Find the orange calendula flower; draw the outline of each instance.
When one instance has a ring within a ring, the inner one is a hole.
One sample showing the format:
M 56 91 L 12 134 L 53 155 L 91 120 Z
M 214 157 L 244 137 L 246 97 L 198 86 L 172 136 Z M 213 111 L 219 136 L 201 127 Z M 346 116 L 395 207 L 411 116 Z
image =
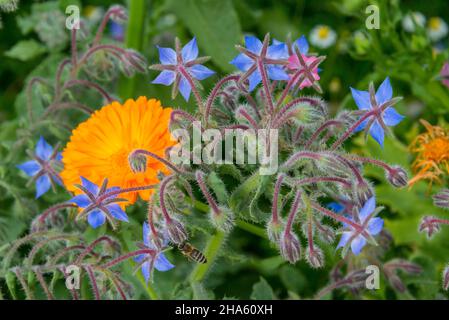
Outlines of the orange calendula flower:
M 133 151 L 139 149 L 148 151 L 160 157 L 165 158 L 165 150 L 177 143 L 169 133 L 168 125 L 172 108 L 162 108 L 160 101 L 153 99 L 149 100 L 145 97 L 141 97 L 136 100 L 129 99 L 122 106 L 119 102 L 114 102 L 101 108 L 97 111 L 87 120 L 79 125 L 72 133 L 70 140 L 62 153 L 64 169 L 61 173 L 61 177 L 67 189 L 77 194 L 81 192 L 73 185 L 81 183 L 81 176 L 100 186 L 104 178 L 108 178 L 110 187 L 130 188 L 159 183 L 157 175 L 159 171 L 165 174 L 171 173 L 164 164 L 152 157 L 147 157 L 146 161 L 139 163 L 145 167 L 135 171 L 131 166 L 129 158 Z M 135 202 L 138 194 L 143 199 L 148 200 L 154 190 L 145 190 L 136 192 L 120 194 L 120 198 L 127 199 L 131 203 Z
M 442 127 L 430 125 L 426 120 L 420 120 L 427 130 L 427 132 L 420 134 L 415 138 L 410 147 L 411 152 L 416 153 L 417 156 L 415 160 L 412 164 L 412 168 L 416 176 L 409 181 L 409 187 L 421 180 L 429 180 L 431 186 L 433 182 L 441 183 L 441 176 L 445 174 L 449 174 L 449 132 Z

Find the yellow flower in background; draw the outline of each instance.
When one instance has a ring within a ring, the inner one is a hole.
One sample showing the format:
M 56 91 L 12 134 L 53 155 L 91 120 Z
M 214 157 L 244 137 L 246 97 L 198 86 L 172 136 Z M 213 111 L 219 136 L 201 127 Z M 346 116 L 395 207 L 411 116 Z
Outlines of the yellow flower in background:
M 443 175 L 449 174 L 449 132 L 443 128 L 437 126 L 433 126 L 426 121 L 421 119 L 420 122 L 424 125 L 427 130 L 427 132 L 421 134 L 416 137 L 410 146 L 410 151 L 416 154 L 416 160 L 411 164 L 415 175 L 409 182 L 409 187 L 421 180 L 426 180 L 430 182 L 430 187 L 435 182 L 440 183 Z
M 165 149 L 176 144 L 169 131 L 168 126 L 171 112 L 171 108 L 163 108 L 158 100 L 141 97 L 136 100 L 129 99 L 123 105 L 118 102 L 114 102 L 98 110 L 87 120 L 79 125 L 72 133 L 70 140 L 62 153 L 64 169 L 61 173 L 61 177 L 67 189 L 77 194 L 81 192 L 73 185 L 81 183 L 81 176 L 100 186 L 104 178 L 108 178 L 110 186 L 125 188 L 144 186 L 159 183 L 157 173 L 161 170 L 165 175 L 171 173 L 165 165 L 151 157 L 147 158 L 145 170 L 138 172 L 132 170 L 129 163 L 129 156 L 135 149 L 145 149 L 165 159 Z M 125 193 L 119 196 L 132 203 L 136 202 L 137 194 L 143 199 L 148 200 L 154 190 L 144 190 L 139 192 Z

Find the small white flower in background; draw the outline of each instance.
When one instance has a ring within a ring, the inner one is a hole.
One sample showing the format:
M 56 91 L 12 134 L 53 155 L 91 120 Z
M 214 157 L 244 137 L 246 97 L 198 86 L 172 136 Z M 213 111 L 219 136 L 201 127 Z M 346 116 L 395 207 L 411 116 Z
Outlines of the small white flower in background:
M 411 33 L 415 32 L 416 28 L 416 26 L 423 27 L 424 27 L 426 23 L 426 19 L 424 15 L 420 12 L 416 11 L 406 15 L 403 19 L 402 21 L 402 25 L 405 31 Z
M 310 35 L 310 42 L 313 46 L 324 49 L 329 47 L 333 45 L 335 43 L 337 36 L 336 32 L 333 29 L 326 25 L 317 25 L 311 30 Z
M 428 22 L 427 33 L 430 39 L 435 42 L 440 40 L 445 37 L 448 33 L 448 26 L 446 22 L 442 19 L 439 17 L 431 17 Z
M 85 17 L 87 18 L 88 22 L 94 25 L 95 24 L 99 23 L 100 21 L 103 17 L 105 12 L 103 8 L 99 6 L 94 6 L 90 5 L 86 7 L 85 6 L 84 13 Z

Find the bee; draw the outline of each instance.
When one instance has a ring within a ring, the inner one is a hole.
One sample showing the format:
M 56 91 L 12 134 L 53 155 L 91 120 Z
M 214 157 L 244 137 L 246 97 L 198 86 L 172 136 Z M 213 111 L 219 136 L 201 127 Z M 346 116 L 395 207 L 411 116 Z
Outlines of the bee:
M 189 259 L 198 263 L 203 263 L 201 264 L 207 263 L 207 259 L 203 253 L 188 242 L 184 242 L 176 246 L 180 251 L 183 255 Z

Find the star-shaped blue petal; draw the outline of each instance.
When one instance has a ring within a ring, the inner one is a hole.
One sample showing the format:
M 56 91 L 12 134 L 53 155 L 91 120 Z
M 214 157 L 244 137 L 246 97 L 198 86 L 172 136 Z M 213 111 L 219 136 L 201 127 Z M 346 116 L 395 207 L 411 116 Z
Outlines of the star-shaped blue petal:
M 369 217 L 375 210 L 376 206 L 375 201 L 375 197 L 371 197 L 364 205 L 359 212 L 360 224 L 365 227 L 366 232 L 370 235 L 374 236 L 380 233 L 383 227 L 384 222 L 381 218 L 375 217 Z M 356 255 L 360 254 L 361 250 L 367 244 L 367 240 L 363 234 L 359 233 L 351 226 L 347 225 L 344 226 L 350 230 L 343 232 L 339 243 L 336 249 L 346 246 L 350 240 L 351 242 L 350 244 L 352 252 Z
M 129 221 L 127 216 L 123 209 L 113 200 L 117 199 L 117 195 L 113 195 L 105 197 L 103 195 L 107 194 L 120 189 L 117 187 L 106 188 L 102 190 L 95 184 L 84 177 L 80 177 L 82 182 L 82 187 L 83 194 L 77 195 L 68 201 L 69 203 L 73 203 L 86 211 L 88 224 L 89 223 L 94 229 L 99 227 L 105 223 L 107 218 L 107 213 L 115 219 L 125 222 Z M 97 200 L 100 196 L 103 196 L 101 201 Z
M 199 51 L 196 38 L 195 37 L 190 41 L 181 49 L 177 48 L 178 52 L 170 48 L 157 47 L 159 52 L 159 59 L 161 64 L 152 66 L 151 68 L 162 71 L 152 82 L 154 84 L 161 84 L 167 86 L 174 84 L 174 95 L 179 91 L 185 100 L 188 101 L 192 90 L 191 83 L 195 80 L 202 81 L 216 73 L 201 64 L 207 60 L 207 58 L 198 58 Z
M 162 272 L 167 271 L 175 267 L 165 256 L 153 243 L 151 236 L 151 231 L 147 223 L 148 222 L 144 222 L 143 227 L 143 238 L 144 246 L 150 249 L 158 251 L 156 258 L 154 261 L 154 266 L 157 270 Z M 141 268 L 142 273 L 147 283 L 149 281 L 151 273 L 151 259 L 154 259 L 149 255 L 138 255 L 134 260 L 140 263 L 146 259 L 146 261 L 142 263 Z M 162 245 L 165 246 L 168 244 L 168 240 L 165 237 Z
M 62 185 L 62 182 L 57 171 L 54 167 L 54 164 L 61 163 L 62 157 L 60 152 L 55 152 L 52 146 L 48 144 L 41 135 L 36 145 L 34 154 L 31 156 L 35 160 L 30 160 L 16 166 L 16 167 L 24 172 L 27 176 L 32 177 L 36 184 L 36 198 L 40 197 L 48 191 L 55 184 Z
M 379 108 L 379 114 L 365 120 L 354 130 L 357 132 L 363 130 L 369 123 L 370 125 L 369 132 L 374 139 L 382 146 L 384 141 L 385 129 L 382 125 L 381 122 L 386 126 L 394 126 L 400 123 L 405 117 L 401 115 L 391 106 L 383 109 L 380 109 L 385 104 L 389 102 L 393 99 L 393 92 L 389 77 L 387 77 L 382 83 L 375 94 L 375 106 L 372 102 L 368 91 L 363 91 L 352 88 L 350 88 L 354 100 L 358 108 L 361 110 L 371 111 Z

